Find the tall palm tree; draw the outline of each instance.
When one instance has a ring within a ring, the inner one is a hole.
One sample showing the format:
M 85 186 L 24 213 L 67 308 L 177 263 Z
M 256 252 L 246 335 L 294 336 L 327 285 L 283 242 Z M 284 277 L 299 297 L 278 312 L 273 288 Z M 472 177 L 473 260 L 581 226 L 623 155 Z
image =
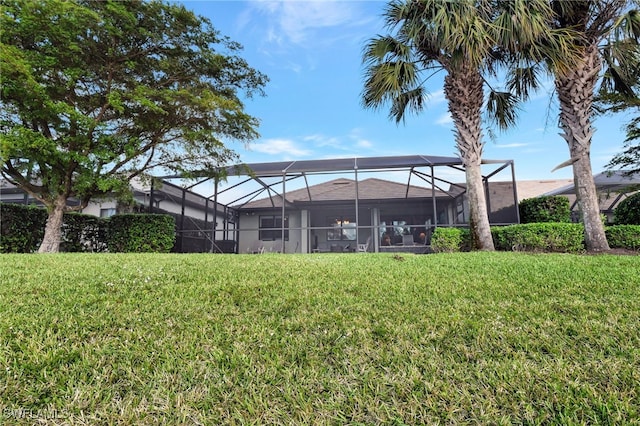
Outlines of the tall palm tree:
M 570 50 L 568 46 L 562 45 L 562 38 L 555 38 L 548 30 L 552 13 L 547 0 L 513 0 L 509 1 L 489 0 L 392 0 L 385 10 L 386 27 L 396 34 L 372 38 L 365 47 L 364 60 L 366 68 L 363 105 L 376 108 L 391 102 L 390 116 L 398 122 L 404 120 L 406 111 L 421 112 L 427 95 L 424 82 L 440 71 L 445 72 L 444 92 L 454 124 L 455 142 L 465 168 L 467 193 L 470 209 L 470 225 L 474 248 L 482 250 L 494 250 L 490 229 L 481 169 L 483 145 L 482 136 L 482 114 L 485 103 L 484 89 L 489 85 L 484 76 L 494 77 L 502 65 L 522 60 L 518 52 L 526 50 L 532 58 L 540 58 L 545 55 L 553 60 L 556 54 Z M 499 127 L 506 128 L 515 123 L 517 97 L 511 93 L 491 90 L 485 106 Z M 528 86 L 535 86 L 536 79 L 528 79 L 518 94 L 526 98 Z
M 567 28 L 575 32 L 575 44 L 580 47 L 583 53 L 581 60 L 567 73 L 555 76 L 555 86 L 558 96 L 560 109 L 559 122 L 561 134 L 568 144 L 571 159 L 560 166 L 572 164 L 578 201 L 585 229 L 585 240 L 588 251 L 605 251 L 609 249 L 600 213 L 598 199 L 591 166 L 590 153 L 592 138 L 594 131 L 592 124 L 593 104 L 596 86 L 601 80 L 604 89 L 632 93 L 632 86 L 637 83 L 638 51 L 637 39 L 640 34 L 640 14 L 631 8 L 632 4 L 631 0 L 552 0 L 552 5 L 557 14 L 553 27 L 557 29 Z M 633 75 L 636 81 L 628 81 Z M 633 69 L 637 72 L 626 72 Z M 634 61 L 633 66 L 628 63 Z

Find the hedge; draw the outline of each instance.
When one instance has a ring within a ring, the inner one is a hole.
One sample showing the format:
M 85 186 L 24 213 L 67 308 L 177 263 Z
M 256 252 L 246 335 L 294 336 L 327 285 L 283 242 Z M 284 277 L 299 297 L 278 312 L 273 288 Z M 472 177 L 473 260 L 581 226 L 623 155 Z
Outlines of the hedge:
M 615 223 L 618 225 L 640 225 L 640 191 L 620 202 L 614 210 Z
M 569 200 L 566 196 L 543 196 L 522 200 L 519 205 L 520 220 L 522 224 L 530 223 L 553 222 L 558 222 L 567 223 L 571 222 L 571 216 Z
M 175 242 L 175 221 L 173 217 L 169 215 L 159 214 L 124 214 L 112 216 L 110 220 L 107 244 L 110 252 L 160 252 L 169 253 Z
M 44 235 L 44 228 L 48 215 L 46 210 L 33 205 L 27 206 L 19 204 L 5 203 L 0 203 L 0 252 L 5 253 L 31 253 L 37 251 Z
M 108 219 L 99 218 L 95 216 L 77 213 L 65 213 L 63 221 L 61 245 L 60 246 L 60 251 L 67 252 L 103 252 L 107 250 L 106 238 L 107 234 Z
M 175 238 L 175 221 L 171 215 L 116 215 L 108 219 L 77 213 L 64 213 L 60 250 L 64 252 L 99 252 L 108 251 L 113 252 L 122 251 L 145 252 L 169 252 L 173 246 Z M 42 240 L 48 214 L 45 208 L 0 202 L 1 227 L 0 238 L 0 253 L 33 253 L 37 250 Z
M 584 230 L 583 225 L 571 223 L 530 223 L 528 224 L 513 225 L 501 227 L 493 227 L 491 231 L 496 249 L 506 251 L 565 252 L 577 252 L 584 251 L 585 247 L 584 242 Z
M 465 228 L 441 227 L 437 227 L 434 231 L 431 237 L 431 249 L 435 252 L 457 252 L 467 250 L 469 250 L 470 240 L 470 231 Z
M 615 225 L 606 227 L 605 230 L 606 235 L 610 248 L 620 248 L 634 250 L 640 250 L 640 225 Z

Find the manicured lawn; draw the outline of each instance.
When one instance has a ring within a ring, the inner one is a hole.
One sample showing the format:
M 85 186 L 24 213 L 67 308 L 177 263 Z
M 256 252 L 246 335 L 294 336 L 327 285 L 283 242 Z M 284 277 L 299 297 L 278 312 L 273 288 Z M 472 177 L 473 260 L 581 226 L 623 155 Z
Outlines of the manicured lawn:
M 334 254 L 296 255 L 122 255 L 118 254 L 0 255 L 0 424 L 32 424 L 39 420 L 55 424 L 462 424 L 640 424 L 640 256 L 535 255 L 510 253 L 465 253 L 432 255 Z

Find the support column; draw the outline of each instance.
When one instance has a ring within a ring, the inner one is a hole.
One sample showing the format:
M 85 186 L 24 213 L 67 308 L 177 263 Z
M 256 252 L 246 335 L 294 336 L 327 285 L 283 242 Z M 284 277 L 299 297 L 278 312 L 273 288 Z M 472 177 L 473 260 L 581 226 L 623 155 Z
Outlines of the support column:
M 309 239 L 310 239 L 308 227 L 309 227 L 309 210 L 305 209 L 301 211 L 301 230 L 300 243 L 301 253 L 309 253 L 310 251 Z
M 286 212 L 285 208 L 286 194 L 286 173 L 283 173 L 282 184 L 282 201 L 281 224 L 281 253 L 285 254 L 285 212 Z

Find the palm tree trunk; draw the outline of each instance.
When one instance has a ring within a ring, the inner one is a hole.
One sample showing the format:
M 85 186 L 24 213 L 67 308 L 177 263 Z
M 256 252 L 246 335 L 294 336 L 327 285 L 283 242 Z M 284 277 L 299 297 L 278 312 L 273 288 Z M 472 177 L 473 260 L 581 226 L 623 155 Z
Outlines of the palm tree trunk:
M 462 70 L 451 72 L 445 77 L 444 91 L 449 103 L 449 110 L 454 121 L 455 129 L 456 144 L 461 156 L 465 169 L 467 189 L 467 195 L 470 211 L 470 226 L 473 248 L 481 250 L 494 251 L 494 247 L 488 217 L 488 213 L 481 171 L 481 164 L 483 144 L 481 138 L 481 114 L 484 98 L 482 77 L 478 70 L 464 67 Z
M 578 205 L 585 230 L 585 238 L 587 251 L 605 251 L 609 249 L 603 224 L 600 215 L 599 203 L 591 166 L 590 153 L 591 142 L 594 131 L 591 120 L 594 89 L 601 69 L 601 63 L 596 46 L 591 46 L 586 50 L 584 60 L 581 65 L 574 68 L 566 75 L 556 77 L 555 83 L 560 105 L 560 122 L 561 134 L 567 142 L 572 162 Z
M 55 201 L 53 207 L 49 212 L 49 216 L 47 218 L 43 240 L 38 250 L 39 253 L 55 253 L 59 252 L 62 233 L 62 228 L 64 212 L 66 207 L 66 197 L 58 197 Z

